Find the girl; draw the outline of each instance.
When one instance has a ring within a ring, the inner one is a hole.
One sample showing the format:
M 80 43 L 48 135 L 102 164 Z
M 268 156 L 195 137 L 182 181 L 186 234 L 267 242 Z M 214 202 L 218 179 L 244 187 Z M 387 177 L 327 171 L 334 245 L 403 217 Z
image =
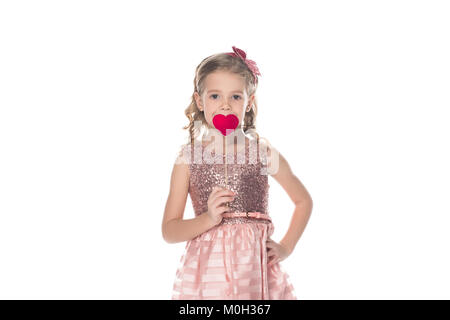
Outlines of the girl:
M 183 129 L 189 129 L 189 142 L 181 147 L 172 172 L 170 190 L 165 209 L 162 225 L 163 238 L 169 243 L 187 241 L 175 278 L 172 299 L 241 299 L 252 300 L 297 299 L 290 279 L 279 263 L 291 254 L 309 219 L 312 209 L 312 200 L 307 190 L 292 172 L 285 158 L 255 132 L 257 106 L 255 94 L 260 73 L 254 61 L 247 59 L 244 51 L 233 46 L 233 52 L 215 54 L 204 59 L 196 69 L 192 101 L 185 113 L 191 123 Z M 288 231 L 279 243 L 270 238 L 275 229 L 268 212 L 268 174 L 278 181 L 295 204 L 295 208 Z M 237 117 L 238 125 L 231 134 L 222 134 L 213 123 L 214 116 L 219 114 L 226 116 L 231 114 Z M 194 219 L 182 219 L 188 193 L 191 198 L 195 215 Z

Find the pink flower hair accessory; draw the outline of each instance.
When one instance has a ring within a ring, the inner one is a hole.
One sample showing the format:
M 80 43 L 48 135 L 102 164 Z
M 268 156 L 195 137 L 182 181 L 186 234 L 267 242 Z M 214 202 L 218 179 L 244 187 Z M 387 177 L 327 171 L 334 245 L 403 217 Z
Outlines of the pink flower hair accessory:
M 228 55 L 240 58 L 246 64 L 253 74 L 254 78 L 255 85 L 258 81 L 257 75 L 261 75 L 255 61 L 246 58 L 246 52 L 234 46 L 232 46 L 232 48 L 234 52 L 230 52 L 226 53 Z

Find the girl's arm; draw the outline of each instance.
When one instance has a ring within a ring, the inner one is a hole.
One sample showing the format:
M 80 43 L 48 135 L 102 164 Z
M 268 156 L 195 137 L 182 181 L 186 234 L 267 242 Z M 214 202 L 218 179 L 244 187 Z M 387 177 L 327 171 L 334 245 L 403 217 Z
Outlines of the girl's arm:
M 174 165 L 171 177 L 170 189 L 165 209 L 162 225 L 162 231 L 163 239 L 169 243 L 175 243 L 190 240 L 213 227 L 215 225 L 207 214 L 202 214 L 192 219 L 183 220 L 183 216 L 187 198 L 189 186 L 189 168 L 187 163 L 180 154 Z
M 267 147 L 268 163 L 268 172 L 283 188 L 287 193 L 295 205 L 295 209 L 293 213 L 287 233 L 280 242 L 280 244 L 287 248 L 290 254 L 294 249 L 306 226 L 312 211 L 313 204 L 311 196 L 299 179 L 293 173 L 287 161 L 276 149 L 271 146 Z

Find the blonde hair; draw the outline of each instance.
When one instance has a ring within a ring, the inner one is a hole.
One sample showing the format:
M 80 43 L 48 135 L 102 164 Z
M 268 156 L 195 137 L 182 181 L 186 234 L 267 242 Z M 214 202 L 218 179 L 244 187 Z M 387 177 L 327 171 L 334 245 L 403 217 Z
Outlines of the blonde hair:
M 196 92 L 201 96 L 203 93 L 205 88 L 204 83 L 207 76 L 211 73 L 217 71 L 228 71 L 239 75 L 243 77 L 246 84 L 245 88 L 248 96 L 255 94 L 258 85 L 254 83 L 254 78 L 253 74 L 246 64 L 239 58 L 228 55 L 224 53 L 218 53 L 210 56 L 206 58 L 197 66 L 194 81 L 194 92 L 192 95 L 190 104 L 185 110 L 185 114 L 189 120 L 189 124 L 182 129 L 188 129 L 189 133 L 188 144 L 193 144 L 195 138 L 197 138 L 200 133 L 194 125 L 194 122 L 201 121 L 202 127 L 207 126 L 207 123 L 203 112 L 198 109 L 194 94 Z M 245 112 L 243 129 L 244 133 L 249 134 L 256 138 L 259 143 L 259 135 L 256 131 L 257 100 L 256 95 L 251 108 L 249 112 Z

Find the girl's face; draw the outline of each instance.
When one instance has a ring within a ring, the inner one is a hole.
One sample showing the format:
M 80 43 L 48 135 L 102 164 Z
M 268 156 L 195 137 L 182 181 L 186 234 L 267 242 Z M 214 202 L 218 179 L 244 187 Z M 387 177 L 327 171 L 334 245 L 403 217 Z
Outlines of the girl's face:
M 245 81 L 240 75 L 226 71 L 216 71 L 209 74 L 205 79 L 205 89 L 201 97 L 196 91 L 194 94 L 198 108 L 204 112 L 205 118 L 210 128 L 214 128 L 212 120 L 215 115 L 220 114 L 226 115 L 233 114 L 239 118 L 239 124 L 238 128 L 240 128 L 246 112 L 250 111 L 254 98 L 254 94 L 249 98 L 245 90 Z

